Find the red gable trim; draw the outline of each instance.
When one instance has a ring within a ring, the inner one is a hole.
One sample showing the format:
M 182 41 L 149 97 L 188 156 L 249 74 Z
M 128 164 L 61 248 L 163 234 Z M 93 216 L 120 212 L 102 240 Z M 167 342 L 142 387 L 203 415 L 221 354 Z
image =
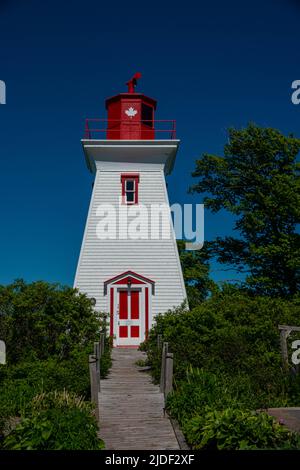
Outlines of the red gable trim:
M 145 281 L 142 281 L 138 279 L 135 277 L 131 276 L 128 276 L 126 277 L 113 283 L 116 284 L 127 284 L 129 280 L 132 284 L 132 280 L 134 284 L 145 284 Z
M 104 295 L 106 295 L 107 291 L 107 287 L 108 285 L 120 283 L 119 281 L 123 281 L 123 283 L 126 283 L 129 277 L 138 282 L 136 283 L 146 283 L 151 284 L 152 288 L 152 293 L 154 296 L 154 290 L 155 282 L 150 279 L 136 273 L 132 271 L 127 271 L 125 272 L 120 274 L 112 278 L 105 281 L 104 284 Z

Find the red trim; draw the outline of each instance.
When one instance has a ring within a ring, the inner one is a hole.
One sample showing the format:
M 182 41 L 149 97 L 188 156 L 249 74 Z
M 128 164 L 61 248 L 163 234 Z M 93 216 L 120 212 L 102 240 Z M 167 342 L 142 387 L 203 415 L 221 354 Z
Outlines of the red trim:
M 138 196 L 139 174 L 137 173 L 125 173 L 121 174 L 122 196 L 122 203 L 124 204 L 131 205 L 138 204 Z M 125 186 L 127 180 L 134 180 L 135 183 L 134 200 L 132 203 L 128 202 L 126 202 L 125 197 L 126 197 Z
M 123 179 L 137 179 L 139 183 L 139 175 L 140 177 L 139 173 L 122 173 L 121 176 L 121 183 Z
M 114 322 L 114 317 L 113 313 L 114 307 L 114 290 L 112 287 L 110 290 L 110 334 L 111 338 L 113 336 Z
M 114 284 L 128 284 L 128 282 L 131 282 L 133 284 L 145 284 L 145 281 L 142 281 L 132 277 L 133 276 L 128 276 L 124 278 L 123 278 L 120 280 L 115 282 Z
M 135 137 L 128 132 L 126 137 L 126 131 L 132 124 L 132 120 L 108 119 L 88 118 L 85 120 L 84 139 L 106 139 L 118 140 L 122 139 L 131 140 L 135 140 Z M 176 139 L 176 120 L 150 120 L 150 122 L 153 126 L 152 128 L 148 127 L 147 130 L 144 125 L 146 121 L 145 120 L 138 123 L 138 127 L 140 123 L 144 127 L 139 131 L 142 140 L 153 140 L 154 136 L 161 139 Z M 136 136 L 136 132 L 132 133 Z M 117 112 L 121 112 L 118 109 Z
M 145 335 L 146 339 L 148 338 L 149 326 L 149 301 L 148 288 L 149 287 L 145 288 Z
M 136 182 L 135 198 L 135 204 L 138 204 L 138 198 L 139 190 L 138 192 L 139 186 L 138 188 L 139 184 L 139 179 L 137 179 Z
M 140 280 L 144 281 L 153 285 L 155 284 L 155 282 L 148 278 L 132 271 L 128 270 L 128 271 L 121 273 L 118 275 L 105 281 L 104 284 L 106 286 L 109 284 L 116 282 L 114 281 L 118 281 L 121 279 L 125 278 L 126 276 L 130 276 L 139 280 Z

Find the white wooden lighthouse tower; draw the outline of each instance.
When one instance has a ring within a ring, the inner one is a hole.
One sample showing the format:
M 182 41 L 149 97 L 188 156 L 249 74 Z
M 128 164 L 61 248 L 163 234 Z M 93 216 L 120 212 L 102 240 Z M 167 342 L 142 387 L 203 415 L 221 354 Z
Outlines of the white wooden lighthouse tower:
M 74 286 L 96 300 L 96 310 L 109 313 L 110 333 L 114 338 L 114 346 L 122 346 L 139 345 L 146 337 L 156 315 L 182 303 L 187 298 L 173 228 L 168 236 L 164 233 L 162 218 L 151 217 L 158 207 L 169 207 L 165 176 L 172 172 L 179 143 L 175 135 L 175 121 L 156 121 L 154 117 L 156 106 L 155 100 L 135 91 L 136 83 L 141 74 L 137 74 L 127 83 L 129 91 L 106 99 L 107 119 L 87 119 L 84 139 L 82 143 L 88 169 L 95 175 L 93 190 L 75 279 Z M 140 232 L 140 236 L 132 235 L 129 222 L 137 219 L 131 216 L 135 214 L 148 214 L 147 223 Z M 105 219 L 110 232 L 103 236 L 103 223 Z

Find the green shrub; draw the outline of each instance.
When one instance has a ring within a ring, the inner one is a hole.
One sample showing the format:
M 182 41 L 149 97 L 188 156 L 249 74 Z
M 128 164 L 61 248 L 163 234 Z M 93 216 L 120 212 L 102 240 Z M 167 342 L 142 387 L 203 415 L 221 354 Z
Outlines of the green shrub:
M 92 442 L 92 434 L 95 430 L 95 423 L 90 409 L 67 406 L 63 408 L 57 405 L 57 395 L 51 407 L 37 411 L 34 398 L 36 395 L 50 397 L 49 393 L 54 390 L 73 392 L 89 400 L 90 394 L 90 384 L 88 356 L 93 350 L 93 343 L 99 339 L 99 330 L 106 326 L 106 315 L 95 313 L 88 298 L 74 289 L 44 282 L 28 284 L 21 280 L 5 287 L 0 286 L 0 338 L 6 341 L 7 353 L 7 365 L 0 368 L 0 440 L 9 427 L 9 422 L 16 422 L 21 416 L 21 422 L 5 441 L 9 448 L 44 448 L 88 449 L 99 448 L 99 440 Z M 104 352 L 101 358 L 101 376 L 105 378 L 111 365 L 111 341 L 107 337 Z M 76 434 L 76 421 L 81 429 L 85 426 L 87 439 Z M 69 439 L 64 440 L 61 429 L 65 429 Z M 68 415 L 70 419 L 70 427 L 66 426 Z
M 197 415 L 185 423 L 183 429 L 187 439 L 194 449 L 226 450 L 267 449 L 300 449 L 300 436 L 290 432 L 286 428 L 275 422 L 274 418 L 264 413 L 258 413 L 231 408 L 227 408 L 221 411 L 206 408 L 202 415 Z
M 187 368 L 191 365 L 196 368 L 214 371 L 218 374 L 222 372 L 233 375 L 244 373 L 252 377 L 258 389 L 268 389 L 274 395 L 281 394 L 283 376 L 281 368 L 281 361 L 278 324 L 291 324 L 300 325 L 300 307 L 299 298 L 292 301 L 260 297 L 253 297 L 240 292 L 235 292 L 228 294 L 221 292 L 213 296 L 191 311 L 187 311 L 183 308 L 174 309 L 156 317 L 156 324 L 149 334 L 149 338 L 143 346 L 147 353 L 155 380 L 159 380 L 160 370 L 161 353 L 157 349 L 157 335 L 161 333 L 163 340 L 169 342 L 169 349 L 174 353 L 174 373 L 177 381 L 184 380 Z
M 34 397 L 31 404 L 31 411 L 41 411 L 55 408 L 59 408 L 63 409 L 68 408 L 76 408 L 85 410 L 90 411 L 93 409 L 93 405 L 89 402 L 85 401 L 83 396 L 81 396 L 67 390 L 61 391 L 53 391 L 46 393 L 44 392 Z
M 278 324 L 300 325 L 300 303 L 299 298 L 288 300 L 264 297 L 255 297 L 236 289 L 226 290 L 217 293 L 189 312 L 183 305 L 156 317 L 156 322 L 149 335 L 148 340 L 140 347 L 147 353 L 154 380 L 158 382 L 160 377 L 161 351 L 157 347 L 157 334 L 162 335 L 163 341 L 167 341 L 174 356 L 174 391 L 167 399 L 167 409 L 184 429 L 195 416 L 202 422 L 200 428 L 206 425 L 206 409 L 221 413 L 228 408 L 251 414 L 251 410 L 270 407 L 291 406 L 299 406 L 300 398 L 300 377 L 293 377 L 283 371 L 280 350 Z M 191 443 L 198 442 L 194 440 L 192 428 L 188 428 L 187 437 Z M 277 449 L 277 441 L 271 439 L 266 445 Z M 255 422 L 259 422 L 265 418 L 258 417 Z M 287 445 L 292 444 L 287 438 Z M 262 440 L 259 445 L 265 446 Z
M 54 390 L 67 390 L 83 396 L 88 400 L 90 397 L 90 381 L 88 363 L 88 349 L 81 351 L 72 351 L 69 360 L 60 361 L 56 358 L 50 358 L 43 361 L 21 362 L 14 366 L 6 366 L 6 370 L 2 374 L 0 385 L 0 420 L 12 416 L 19 416 L 25 413 L 27 409 L 31 406 L 30 402 L 34 396 L 43 392 L 50 392 Z M 111 350 L 109 347 L 109 339 L 107 339 L 105 351 L 101 359 L 101 376 L 105 378 L 111 366 Z
M 233 407 L 247 409 L 252 409 L 265 408 L 273 406 L 285 406 L 288 402 L 288 397 L 283 385 L 283 390 L 274 395 L 270 389 L 261 389 L 254 378 L 247 374 L 243 373 L 232 375 L 222 372 L 218 373 L 190 367 L 187 371 L 185 380 L 182 380 L 176 383 L 175 391 L 167 397 L 167 407 L 172 415 L 181 425 L 186 419 L 190 419 L 195 414 L 200 413 L 207 405 L 217 410 L 221 410 L 227 407 Z
M 14 364 L 26 360 L 43 360 L 57 356 L 61 360 L 68 359 L 73 349 L 82 350 L 91 345 L 98 337 L 100 326 L 100 319 L 93 309 L 90 299 L 85 295 L 80 293 L 75 289 L 41 281 L 28 284 L 20 280 L 8 286 L 0 286 L 0 338 L 6 342 L 8 364 Z
M 92 412 L 92 407 L 90 403 L 84 402 L 82 398 L 64 391 L 65 392 L 52 392 L 48 394 L 42 394 L 36 397 L 32 402 L 32 406 L 31 413 L 24 417 L 16 427 L 4 440 L 3 448 L 9 450 L 98 450 L 104 447 L 103 443 L 97 436 L 97 424 Z
M 37 385 L 39 384 L 34 385 L 27 382 L 26 379 L 18 379 L 12 380 L 8 379 L 10 380 L 6 380 L 0 389 L 0 415 L 3 419 L 11 417 L 19 416 L 24 413 L 27 407 L 30 406 L 31 401 L 36 394 L 41 392 L 42 388 Z
M 66 389 L 89 398 L 90 394 L 90 383 L 88 365 L 88 352 L 75 353 L 68 361 L 59 361 L 53 357 L 46 360 L 20 363 L 13 367 L 7 366 L 7 370 L 0 386 L 0 417 L 19 416 L 23 414 L 30 405 L 32 398 L 36 395 L 42 392 L 49 392 L 53 390 L 62 390 Z
M 97 426 L 93 417 L 85 410 L 81 410 L 74 408 L 66 410 L 60 409 L 52 409 L 34 414 L 27 418 L 23 418 L 21 422 L 4 440 L 4 449 L 11 450 L 98 450 L 103 448 L 103 442 L 97 438 Z

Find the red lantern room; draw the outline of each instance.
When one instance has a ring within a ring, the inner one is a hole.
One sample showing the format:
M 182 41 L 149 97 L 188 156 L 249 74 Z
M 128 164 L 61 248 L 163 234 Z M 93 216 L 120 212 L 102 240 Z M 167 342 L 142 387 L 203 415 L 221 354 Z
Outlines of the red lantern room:
M 154 118 L 154 114 L 156 107 L 156 100 L 139 93 L 134 92 L 137 81 L 142 75 L 137 72 L 127 83 L 128 89 L 128 93 L 122 93 L 106 99 L 107 119 L 107 125 L 106 138 L 110 140 L 153 140 L 155 137 Z

